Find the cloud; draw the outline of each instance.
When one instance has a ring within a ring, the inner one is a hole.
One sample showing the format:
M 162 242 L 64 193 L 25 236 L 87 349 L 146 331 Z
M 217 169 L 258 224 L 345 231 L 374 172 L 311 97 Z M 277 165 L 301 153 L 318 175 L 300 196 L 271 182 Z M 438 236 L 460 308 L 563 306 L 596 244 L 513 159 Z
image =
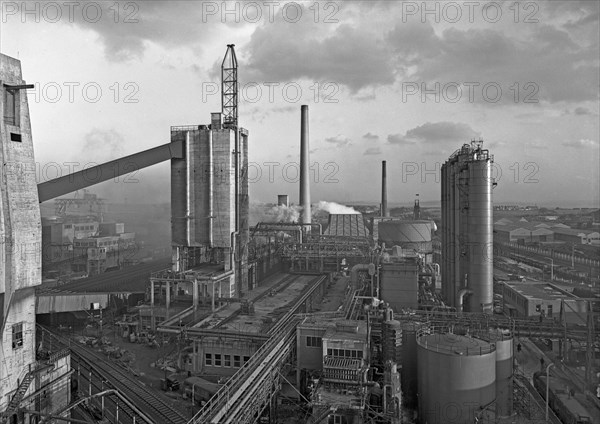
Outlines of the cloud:
M 349 146 L 351 141 L 350 139 L 342 135 L 338 135 L 334 137 L 329 137 L 325 139 L 325 142 L 333 144 L 337 147 L 342 147 Z
M 361 137 L 368 141 L 377 141 L 379 140 L 379 136 L 370 132 L 369 132 L 365 134 Z
M 366 149 L 363 155 L 379 155 L 383 152 L 382 151 L 379 147 L 371 147 L 367 149 Z
M 73 16 L 72 25 L 95 32 L 103 43 L 106 57 L 109 61 L 118 62 L 141 58 L 150 42 L 163 46 L 175 48 L 185 46 L 192 46 L 196 49 L 200 49 L 202 42 L 206 42 L 209 35 L 220 26 L 203 23 L 203 8 L 199 6 L 197 2 L 183 1 L 160 1 L 122 2 L 92 2 L 94 7 L 88 6 L 84 7 L 78 3 L 74 6 L 69 6 L 67 2 L 43 2 L 53 4 L 52 8 L 61 7 L 63 19 Z M 47 6 L 42 4 L 42 9 Z
M 588 108 L 584 107 L 576 107 L 574 110 L 574 114 L 577 115 L 593 115 L 593 114 Z
M 580 140 L 575 140 L 567 141 L 563 142 L 562 145 L 568 147 L 580 149 L 584 149 L 595 148 L 599 147 L 599 145 L 598 141 L 593 140 L 589 139 L 578 139 Z
M 257 28 L 245 48 L 247 58 L 243 64 L 246 76 L 251 81 L 271 81 L 283 83 L 303 79 L 315 81 L 325 81 L 347 86 L 353 95 L 363 88 L 394 83 L 394 69 L 389 59 L 389 55 L 384 42 L 377 39 L 371 28 L 360 21 L 352 23 L 344 22 L 335 26 L 317 25 L 307 18 L 291 26 L 279 14 L 274 22 Z M 304 14 L 311 12 L 301 5 Z
M 390 134 L 387 138 L 388 143 L 398 145 L 403 145 L 419 143 L 451 144 L 464 143 L 470 141 L 471 139 L 480 137 L 480 133 L 472 129 L 468 124 L 444 121 L 434 123 L 428 122 L 420 126 L 408 130 L 404 135 L 398 134 Z
M 399 22 L 393 30 L 389 31 L 385 39 L 394 53 L 399 75 L 403 74 L 406 81 L 426 82 L 428 87 L 436 82 L 441 84 L 473 82 L 480 84 L 474 88 L 474 102 L 485 102 L 482 86 L 488 83 L 498 83 L 503 91 L 500 100 L 505 102 L 544 101 L 550 102 L 596 100 L 598 96 L 598 91 L 589 89 L 597 86 L 598 63 L 597 58 L 598 43 L 589 37 L 575 37 L 567 30 L 547 24 L 541 24 L 523 27 L 522 33 L 503 32 L 501 28 L 472 28 L 461 30 L 454 27 L 447 28 L 438 35 L 430 24 L 407 25 Z M 463 87 L 462 101 L 469 99 L 469 87 Z M 491 98 L 496 93 L 488 93 Z
M 387 136 L 387 140 L 389 144 L 394 144 L 398 145 L 405 144 L 413 144 L 416 142 L 406 139 L 404 135 L 398 134 L 391 134 Z

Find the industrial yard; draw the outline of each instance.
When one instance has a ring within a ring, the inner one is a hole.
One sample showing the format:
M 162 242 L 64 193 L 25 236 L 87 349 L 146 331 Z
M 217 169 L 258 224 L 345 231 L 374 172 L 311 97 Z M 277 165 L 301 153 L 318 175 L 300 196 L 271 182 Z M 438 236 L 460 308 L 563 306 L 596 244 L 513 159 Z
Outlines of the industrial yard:
M 44 134 L 32 133 L 37 122 L 56 119 L 42 113 L 29 76 L 31 56 L 0 53 L 0 237 L 0 424 L 40 423 L 165 424 L 253 423 L 326 424 L 569 424 L 600 423 L 600 216 L 598 207 L 523 206 L 504 201 L 507 190 L 529 199 L 529 187 L 519 191 L 499 172 L 506 142 L 446 121 L 430 122 L 388 136 L 386 146 L 370 129 L 370 109 L 362 106 L 377 96 L 359 84 L 359 71 L 353 67 L 348 102 L 361 102 L 360 137 L 324 136 L 323 128 L 353 121 L 336 110 L 339 122 L 324 113 L 329 93 L 265 111 L 244 97 L 245 75 L 260 75 L 255 43 L 268 50 L 284 36 L 279 32 L 262 39 L 267 23 L 239 44 L 222 44 L 208 65 L 166 65 L 157 60 L 156 92 L 160 94 L 168 74 L 185 67 L 217 78 L 218 97 L 197 96 L 197 81 L 188 85 L 202 113 L 188 114 L 188 100 L 159 99 L 150 109 L 169 110 L 151 123 L 162 126 L 162 144 L 126 145 L 117 135 L 87 137 L 85 167 L 48 178 L 33 171 Z M 436 35 L 432 27 L 406 38 L 422 44 L 395 57 L 416 55 L 436 41 L 449 42 L 460 30 L 443 22 Z M 388 147 L 408 152 L 418 143 L 444 159 L 431 168 L 405 159 L 404 153 L 384 154 Z M 416 15 L 417 3 L 374 5 L 379 20 Z M 164 5 L 115 2 L 115 9 L 131 10 L 171 33 L 153 13 Z M 289 18 L 285 11 L 295 6 L 302 12 L 341 8 L 336 2 L 286 3 L 272 7 L 283 12 L 275 27 Z M 118 61 L 125 52 L 159 48 L 135 30 L 140 42 L 103 59 L 116 68 L 138 65 Z M 351 41 L 348 24 L 363 12 L 365 22 L 372 18 L 359 1 L 340 13 L 346 20 L 337 30 Z M 285 186 L 272 179 L 270 154 L 287 161 L 283 170 L 297 169 L 297 180 L 284 173 Z M 281 64 L 293 59 L 295 69 L 328 43 L 321 40 L 301 54 L 277 55 Z M 218 15 L 216 2 L 179 3 L 191 16 L 202 7 L 202 20 Z M 436 147 L 423 135 L 431 124 L 446 144 Z M 106 29 L 84 26 L 110 48 Z M 385 43 L 412 30 L 409 26 L 385 33 Z M 358 142 L 367 147 L 357 163 L 349 156 Z M 238 21 L 228 27 L 236 36 L 252 27 Z M 4 22 L 21 9 L 2 4 Z M 599 116 L 586 108 L 570 112 L 561 116 Z M 128 122 L 142 127 L 144 114 L 138 109 Z M 401 65 L 406 72 L 423 66 L 417 59 Z M 109 115 L 123 107 L 117 101 L 103 106 Z M 551 24 L 561 14 L 550 8 L 543 13 Z M 174 58 L 186 42 L 171 39 Z M 338 164 L 347 164 L 350 171 L 337 180 Z M 317 163 L 333 151 L 339 162 Z M 442 49 L 426 57 L 432 70 L 436 54 L 447 54 Z M 256 156 L 271 167 L 263 175 Z M 345 49 L 337 50 L 326 58 L 345 57 Z M 271 132 L 280 144 L 266 148 Z M 597 8 L 592 7 L 589 19 L 598 24 Z M 540 194 L 559 183 L 541 183 Z M 364 39 L 347 42 L 360 51 Z M 531 161 L 508 169 L 529 170 Z M 134 39 L 124 37 L 112 42 L 126 45 Z M 250 6 L 233 3 L 240 14 Z M 195 32 L 181 19 L 182 31 Z M 559 28 L 573 31 L 570 20 Z M 415 115 L 430 113 L 416 106 Z M 80 31 L 77 21 L 68 31 Z

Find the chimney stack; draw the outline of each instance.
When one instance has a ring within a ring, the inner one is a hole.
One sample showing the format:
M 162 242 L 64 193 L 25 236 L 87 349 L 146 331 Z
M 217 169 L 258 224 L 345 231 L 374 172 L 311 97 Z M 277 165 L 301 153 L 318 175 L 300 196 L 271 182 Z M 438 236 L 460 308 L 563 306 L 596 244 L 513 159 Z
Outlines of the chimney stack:
M 311 204 L 309 178 L 310 178 L 309 171 L 310 164 L 309 155 L 309 141 L 308 134 L 309 130 L 308 115 L 308 105 L 301 105 L 301 142 L 300 163 L 300 189 L 299 200 L 301 208 L 300 223 L 303 224 L 311 224 Z
M 386 165 L 386 161 L 382 161 L 382 183 L 381 206 L 381 216 L 384 217 L 389 217 L 388 207 L 387 200 L 387 182 Z

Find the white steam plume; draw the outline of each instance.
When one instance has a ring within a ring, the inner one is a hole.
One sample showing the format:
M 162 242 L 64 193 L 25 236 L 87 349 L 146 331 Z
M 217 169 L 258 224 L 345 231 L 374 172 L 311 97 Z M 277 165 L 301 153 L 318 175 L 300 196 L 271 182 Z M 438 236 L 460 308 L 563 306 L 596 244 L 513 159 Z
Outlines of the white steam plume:
M 319 201 L 316 207 L 316 209 L 325 211 L 331 214 L 359 214 L 360 212 L 351 207 L 332 202 L 323 201 Z

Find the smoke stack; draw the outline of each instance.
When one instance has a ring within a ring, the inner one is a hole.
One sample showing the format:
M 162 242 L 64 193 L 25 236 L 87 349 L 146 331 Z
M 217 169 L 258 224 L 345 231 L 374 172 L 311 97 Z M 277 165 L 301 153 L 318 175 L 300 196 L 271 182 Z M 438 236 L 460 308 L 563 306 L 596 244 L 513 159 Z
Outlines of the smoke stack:
M 390 216 L 389 215 L 387 201 L 387 182 L 386 165 L 386 161 L 382 161 L 382 183 L 381 206 L 381 216 L 386 217 Z
M 278 206 L 282 206 L 289 207 L 289 202 L 288 195 L 278 195 Z
M 311 207 L 309 177 L 309 169 L 310 165 L 309 156 L 309 141 L 308 134 L 309 130 L 308 117 L 308 105 L 301 105 L 301 138 L 300 142 L 301 146 L 300 159 L 300 189 L 299 200 L 301 208 L 300 223 L 305 224 L 311 224 Z

